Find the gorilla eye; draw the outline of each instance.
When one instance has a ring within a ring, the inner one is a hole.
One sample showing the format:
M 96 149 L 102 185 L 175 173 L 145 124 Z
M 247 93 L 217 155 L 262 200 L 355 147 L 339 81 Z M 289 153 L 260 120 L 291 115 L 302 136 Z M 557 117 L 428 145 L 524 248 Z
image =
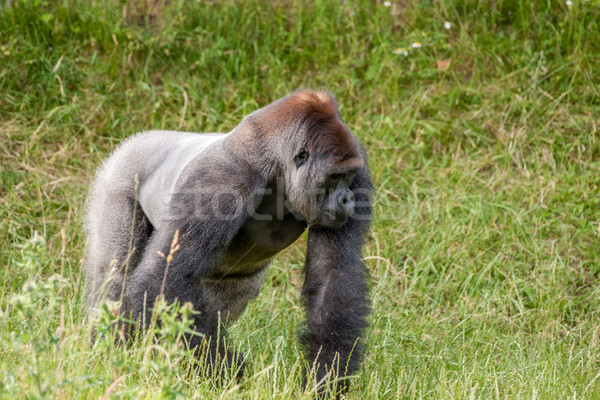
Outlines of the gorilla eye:
M 329 177 L 332 181 L 336 181 L 336 182 L 341 180 L 345 178 L 346 176 L 346 174 L 340 173 L 333 173 L 335 174 L 331 174 Z
M 299 167 L 305 163 L 309 156 L 309 154 L 306 148 L 302 148 L 295 157 L 294 160 L 296 167 Z

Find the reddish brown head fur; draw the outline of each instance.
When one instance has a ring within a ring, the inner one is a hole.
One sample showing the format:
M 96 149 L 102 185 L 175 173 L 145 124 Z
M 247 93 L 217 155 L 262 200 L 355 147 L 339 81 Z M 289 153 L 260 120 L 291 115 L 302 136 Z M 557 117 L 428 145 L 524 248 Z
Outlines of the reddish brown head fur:
M 295 122 L 306 129 L 309 151 L 322 155 L 335 157 L 335 163 L 352 164 L 362 164 L 362 160 L 357 143 L 346 126 L 342 121 L 333 96 L 328 91 L 316 91 L 305 89 L 293 93 L 265 108 L 259 117 L 253 122 L 259 126 L 261 131 L 265 134 L 276 132 L 278 127 Z
M 307 138 L 309 149 L 319 154 L 337 157 L 336 163 L 342 163 L 349 162 L 354 159 L 361 162 L 357 144 L 349 130 L 341 120 L 337 106 L 333 97 L 328 91 L 322 91 L 302 90 L 289 96 L 289 107 L 300 115 L 307 130 Z

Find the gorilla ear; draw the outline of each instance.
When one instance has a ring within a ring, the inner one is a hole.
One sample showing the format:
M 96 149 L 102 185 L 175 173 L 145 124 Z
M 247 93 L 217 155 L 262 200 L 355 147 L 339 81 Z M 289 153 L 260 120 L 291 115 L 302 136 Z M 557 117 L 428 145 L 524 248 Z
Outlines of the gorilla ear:
M 309 157 L 309 153 L 305 147 L 304 147 L 300 149 L 300 150 L 294 158 L 294 161 L 297 168 L 298 168 L 303 165 L 307 161 Z

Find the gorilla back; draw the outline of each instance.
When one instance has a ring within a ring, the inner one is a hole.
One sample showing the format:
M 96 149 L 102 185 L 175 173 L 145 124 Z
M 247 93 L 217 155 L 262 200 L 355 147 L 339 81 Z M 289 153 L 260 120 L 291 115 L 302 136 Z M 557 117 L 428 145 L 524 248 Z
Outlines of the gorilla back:
M 207 346 L 211 353 L 235 361 L 216 337 L 226 324 L 236 319 L 259 290 L 271 258 L 296 240 L 309 227 L 308 244 L 302 297 L 307 310 L 307 322 L 301 338 L 319 382 L 330 372 L 339 379 L 328 385 L 337 391 L 346 387 L 345 375 L 354 373 L 359 367 L 363 352 L 363 337 L 369 311 L 367 272 L 361 257 L 363 238 L 369 227 L 372 188 L 364 151 L 343 122 L 332 95 L 325 91 L 302 90 L 293 93 L 247 116 L 232 132 L 225 134 L 201 134 L 165 131 L 149 131 L 132 136 L 113 152 L 98 171 L 88 199 L 85 226 L 89 244 L 85 265 L 91 308 L 104 299 L 121 302 L 120 312 L 135 319 L 150 321 L 148 313 L 157 297 L 162 294 L 167 301 L 191 302 L 199 313 L 194 316 L 195 330 L 204 334 L 189 336 L 190 347 Z M 168 254 L 176 236 L 178 248 L 168 266 L 161 254 Z

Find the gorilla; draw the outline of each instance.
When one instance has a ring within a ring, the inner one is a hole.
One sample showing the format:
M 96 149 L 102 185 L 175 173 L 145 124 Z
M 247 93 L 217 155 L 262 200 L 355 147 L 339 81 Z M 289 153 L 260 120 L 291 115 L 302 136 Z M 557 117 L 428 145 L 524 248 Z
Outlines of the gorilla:
M 151 131 L 139 133 L 127 139 L 109 156 L 98 170 L 88 198 L 85 225 L 88 244 L 85 266 L 90 308 L 105 300 L 119 301 L 121 314 L 131 320 L 149 321 L 154 302 L 161 295 L 168 302 L 190 302 L 194 308 L 194 330 L 200 333 L 185 338 L 191 349 L 204 348 L 213 358 L 221 357 L 234 365 L 243 363 L 242 355 L 232 355 L 216 337 L 243 312 L 249 300 L 257 296 L 271 259 L 299 238 L 308 227 L 308 234 L 302 297 L 308 317 L 300 338 L 322 392 L 329 385 L 335 392 L 347 389 L 347 376 L 357 371 L 364 353 L 364 337 L 369 311 L 368 272 L 362 260 L 361 249 L 371 218 L 371 198 L 373 189 L 364 150 L 343 122 L 334 98 L 330 92 L 304 89 L 292 93 L 247 116 L 228 134 Z M 327 381 L 330 373 L 339 379 Z

